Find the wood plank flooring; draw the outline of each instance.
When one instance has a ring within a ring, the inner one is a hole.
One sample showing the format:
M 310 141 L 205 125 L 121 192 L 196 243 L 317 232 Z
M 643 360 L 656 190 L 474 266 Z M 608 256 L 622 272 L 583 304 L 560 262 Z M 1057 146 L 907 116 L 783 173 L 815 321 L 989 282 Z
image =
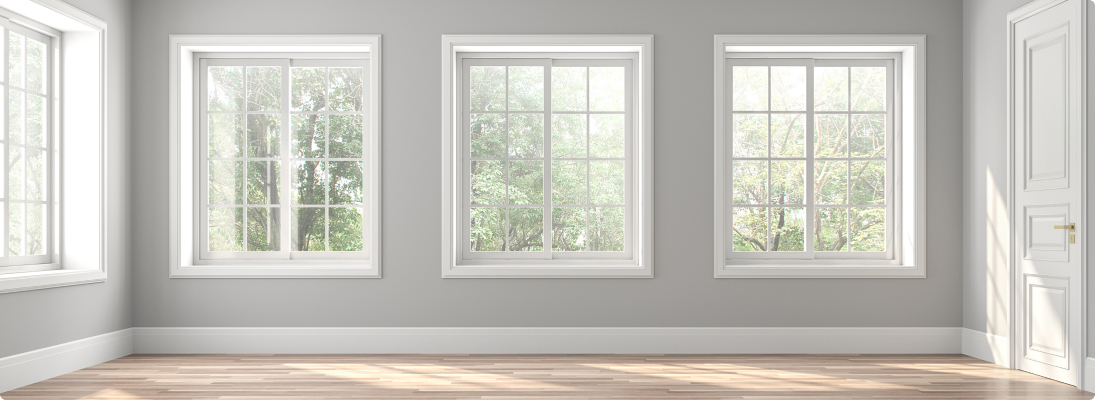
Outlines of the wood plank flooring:
M 223 400 L 430 399 L 549 400 L 558 399 L 747 399 L 751 400 L 920 399 L 1092 399 L 1093 394 L 1054 381 L 957 355 L 470 355 L 132 355 L 1 394 L 3 400 L 58 399 L 118 399 Z

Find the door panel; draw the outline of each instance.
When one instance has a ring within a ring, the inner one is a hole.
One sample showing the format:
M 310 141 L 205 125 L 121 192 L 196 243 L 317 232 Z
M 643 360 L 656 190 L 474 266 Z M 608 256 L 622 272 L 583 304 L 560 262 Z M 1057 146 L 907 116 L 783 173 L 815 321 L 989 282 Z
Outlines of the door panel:
M 1025 328 L 1028 333 L 1024 358 L 1064 369 L 1069 369 L 1069 358 L 1068 349 L 1069 345 L 1068 330 L 1069 326 L 1068 315 L 1069 279 L 1065 277 L 1055 277 L 1026 275 L 1026 311 L 1029 316 Z
M 1027 170 L 1028 176 L 1026 188 L 1030 190 L 1068 188 L 1067 148 L 1069 144 L 1067 128 L 1067 88 L 1070 82 L 1067 72 L 1068 56 L 1067 48 L 1068 26 L 1064 26 L 1033 37 L 1025 42 L 1027 97 L 1024 102 L 1029 106 L 1025 139 L 1028 144 Z

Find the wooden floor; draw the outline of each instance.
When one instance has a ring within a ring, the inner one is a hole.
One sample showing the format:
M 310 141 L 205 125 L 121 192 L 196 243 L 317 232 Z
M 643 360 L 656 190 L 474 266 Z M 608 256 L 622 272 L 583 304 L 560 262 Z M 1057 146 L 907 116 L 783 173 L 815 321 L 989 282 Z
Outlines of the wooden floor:
M 1053 381 L 959 355 L 812 355 L 806 356 L 700 355 L 265 355 L 132 355 L 2 394 L 4 400 L 37 399 L 279 399 L 480 399 L 503 400 L 528 399 L 765 399 L 1092 399 L 1093 394 Z

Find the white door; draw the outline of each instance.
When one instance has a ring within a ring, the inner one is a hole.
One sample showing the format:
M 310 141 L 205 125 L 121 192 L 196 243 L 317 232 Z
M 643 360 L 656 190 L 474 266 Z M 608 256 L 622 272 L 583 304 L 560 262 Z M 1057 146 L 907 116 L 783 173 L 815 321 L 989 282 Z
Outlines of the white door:
M 1014 343 L 1016 368 L 1073 385 L 1080 385 L 1082 357 L 1083 242 L 1081 238 L 1083 215 L 1084 118 L 1082 98 L 1085 94 L 1083 77 L 1085 0 L 1038 0 L 1009 14 L 1009 83 L 1010 131 L 1012 147 L 1012 173 L 1014 249 L 1015 339 Z

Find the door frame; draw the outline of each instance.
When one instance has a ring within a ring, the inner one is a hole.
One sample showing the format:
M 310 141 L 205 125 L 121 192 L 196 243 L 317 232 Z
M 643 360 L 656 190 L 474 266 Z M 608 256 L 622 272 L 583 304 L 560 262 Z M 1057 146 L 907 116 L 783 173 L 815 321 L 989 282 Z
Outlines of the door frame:
M 1038 13 L 1070 0 L 1035 0 L 1008 13 L 1007 34 L 1007 114 L 1007 207 L 1009 223 L 1008 262 L 1009 279 L 1008 320 L 1010 357 L 1006 357 L 1007 367 L 1017 369 L 1024 341 L 1023 330 L 1017 320 L 1017 291 L 1022 283 L 1020 272 L 1017 266 L 1019 249 L 1016 245 L 1018 221 L 1014 218 L 1015 212 L 1015 126 L 1013 113 L 1015 98 L 1013 83 L 1015 75 L 1014 64 L 1016 55 L 1013 50 L 1015 39 L 1015 24 Z M 1092 89 L 1088 87 L 1088 27 L 1088 9 L 1090 5 L 1087 0 L 1081 0 L 1080 46 L 1084 54 L 1080 58 L 1081 86 L 1085 91 L 1081 96 L 1081 131 L 1080 144 L 1081 148 L 1080 173 L 1081 190 L 1080 211 L 1082 219 L 1078 221 L 1077 233 L 1080 239 L 1081 250 L 1080 261 L 1081 268 L 1079 289 L 1080 293 L 1080 365 L 1078 388 L 1085 389 L 1085 371 L 1087 355 L 1087 278 L 1088 251 L 1086 247 L 1088 227 L 1090 221 L 1087 190 L 1088 180 L 1088 167 L 1089 99 Z

